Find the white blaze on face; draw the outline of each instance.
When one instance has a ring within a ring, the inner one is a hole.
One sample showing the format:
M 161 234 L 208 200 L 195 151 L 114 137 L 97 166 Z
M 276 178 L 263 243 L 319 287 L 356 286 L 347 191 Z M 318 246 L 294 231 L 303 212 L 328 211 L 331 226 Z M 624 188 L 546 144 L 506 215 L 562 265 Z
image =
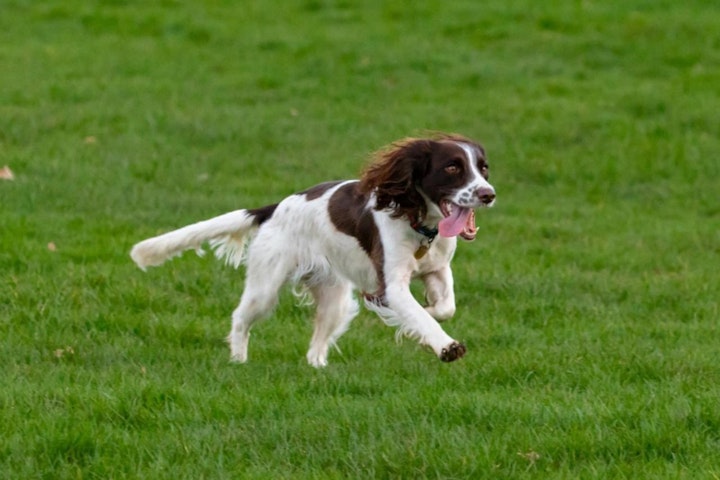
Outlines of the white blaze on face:
M 477 193 L 479 189 L 488 189 L 494 194 L 494 188 L 482 175 L 478 167 L 478 159 L 474 151 L 469 145 L 462 143 L 458 143 L 465 153 L 467 158 L 467 163 L 470 170 L 470 176 L 466 187 L 459 189 L 451 200 L 455 205 L 472 208 L 476 208 L 483 205 Z
M 475 224 L 473 209 L 483 206 L 491 206 L 494 202 L 485 203 L 482 198 L 494 194 L 494 189 L 483 176 L 478 166 L 478 159 L 473 148 L 465 143 L 457 143 L 465 153 L 468 170 L 468 178 L 466 184 L 462 187 L 450 198 L 442 202 L 441 208 L 445 217 L 440 221 L 438 226 L 440 235 L 444 237 L 452 237 L 460 235 L 469 240 L 473 239 L 477 230 Z

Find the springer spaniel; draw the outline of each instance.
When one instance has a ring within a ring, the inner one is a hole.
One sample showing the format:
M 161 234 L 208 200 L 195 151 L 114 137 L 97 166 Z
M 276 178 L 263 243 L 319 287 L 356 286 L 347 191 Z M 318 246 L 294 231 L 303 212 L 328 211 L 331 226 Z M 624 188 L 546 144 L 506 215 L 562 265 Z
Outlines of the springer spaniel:
M 450 318 L 456 312 L 450 263 L 456 248 L 456 236 L 472 241 L 476 235 L 474 208 L 493 206 L 496 191 L 488 182 L 488 166 L 484 149 L 478 143 L 458 135 L 439 135 L 429 139 L 403 139 L 379 152 L 359 180 L 327 182 L 290 196 L 277 204 L 255 209 L 241 209 L 140 242 L 131 250 L 131 257 L 141 269 L 158 265 L 187 249 L 195 249 L 200 255 L 203 242 L 209 242 L 217 257 L 236 267 L 245 262 L 247 268 L 245 287 L 239 305 L 232 314 L 232 328 L 228 338 L 233 361 L 246 362 L 250 329 L 255 322 L 270 313 L 276 303 L 280 288 L 288 282 L 298 284 L 312 295 L 317 308 L 307 361 L 314 367 L 327 366 L 328 350 L 346 330 L 359 309 L 352 290 L 361 290 L 367 308 L 377 313 L 388 325 L 399 327 L 398 335 L 407 335 L 430 347 L 443 362 L 453 361 L 465 355 L 466 347 L 448 335 L 437 322 Z M 421 306 L 411 294 L 410 283 L 413 277 L 420 277 L 425 285 L 427 306 Z

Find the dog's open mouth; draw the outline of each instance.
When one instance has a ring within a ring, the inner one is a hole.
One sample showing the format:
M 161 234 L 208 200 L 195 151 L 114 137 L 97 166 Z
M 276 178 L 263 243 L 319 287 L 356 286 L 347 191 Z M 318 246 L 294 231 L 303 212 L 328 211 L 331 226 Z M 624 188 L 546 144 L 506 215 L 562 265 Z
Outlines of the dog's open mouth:
M 440 221 L 438 226 L 440 235 L 444 237 L 449 237 L 460 236 L 466 240 L 473 240 L 477 233 L 477 228 L 475 222 L 475 215 L 473 209 L 459 206 L 447 200 L 440 201 L 440 208 L 445 218 Z

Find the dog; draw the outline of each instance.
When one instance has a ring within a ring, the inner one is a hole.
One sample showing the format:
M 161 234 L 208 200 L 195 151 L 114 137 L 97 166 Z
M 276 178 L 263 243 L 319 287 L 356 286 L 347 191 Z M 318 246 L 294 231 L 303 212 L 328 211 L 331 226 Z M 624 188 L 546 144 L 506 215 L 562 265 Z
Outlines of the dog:
M 329 347 L 333 346 L 360 310 L 353 291 L 360 290 L 366 308 L 377 313 L 388 326 L 398 327 L 397 334 L 408 336 L 431 348 L 441 361 L 450 362 L 465 356 L 466 346 L 449 336 L 438 323 L 453 316 L 456 309 L 450 263 L 456 249 L 457 237 L 471 241 L 477 235 L 474 209 L 493 206 L 496 196 L 494 187 L 489 183 L 489 167 L 484 149 L 479 143 L 457 134 L 440 134 L 427 138 L 407 138 L 396 142 L 376 153 L 359 180 L 326 182 L 287 197 L 279 203 L 258 208 L 237 210 L 142 241 L 132 248 L 131 257 L 141 269 L 158 265 L 188 249 L 195 249 L 199 254 L 207 241 L 217 256 L 233 266 L 246 265 L 246 283 L 239 305 L 232 314 L 232 328 L 228 337 L 232 361 L 247 362 L 249 334 L 253 323 L 271 313 L 283 285 L 292 283 L 309 293 L 316 306 L 313 334 L 306 357 L 313 367 L 326 367 Z M 410 281 L 417 276 L 424 282 L 426 303 L 424 307 L 411 294 Z

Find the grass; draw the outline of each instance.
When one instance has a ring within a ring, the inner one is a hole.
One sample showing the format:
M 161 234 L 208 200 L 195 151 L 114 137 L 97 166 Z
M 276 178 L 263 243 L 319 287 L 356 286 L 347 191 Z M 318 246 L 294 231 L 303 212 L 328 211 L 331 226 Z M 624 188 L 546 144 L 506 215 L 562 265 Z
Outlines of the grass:
M 413 3 L 329 1 L 242 2 L 6 1 L 0 7 L 0 166 L 8 164 L 17 178 L 0 182 L 0 358 L 2 362 L 0 478 L 717 478 L 720 441 L 717 267 L 720 263 L 720 162 L 720 16 L 713 2 L 427 1 Z M 394 344 L 392 331 L 365 311 L 354 322 L 325 370 L 315 371 L 304 363 L 311 311 L 286 294 L 273 319 L 255 328 L 247 366 L 230 365 L 224 337 L 242 286 L 242 274 L 192 254 L 144 274 L 131 265 L 127 252 L 138 239 L 236 208 L 261 206 L 326 179 L 354 177 L 372 149 L 427 129 L 460 132 L 481 140 L 489 152 L 498 206 L 479 217 L 481 232 L 476 243 L 460 245 L 455 264 L 459 313 L 445 328 L 469 346 L 466 359 L 446 365 L 410 341 Z

